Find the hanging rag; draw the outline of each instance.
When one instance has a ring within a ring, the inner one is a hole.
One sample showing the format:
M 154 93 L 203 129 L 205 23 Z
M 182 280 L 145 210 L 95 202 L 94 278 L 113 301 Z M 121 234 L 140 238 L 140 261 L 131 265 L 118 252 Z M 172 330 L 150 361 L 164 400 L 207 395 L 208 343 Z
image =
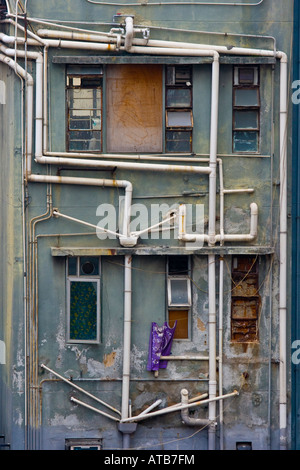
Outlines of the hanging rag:
M 149 352 L 148 359 L 147 370 L 153 371 L 157 371 L 161 368 L 166 368 L 168 361 L 166 360 L 160 360 L 160 356 L 166 356 L 170 355 L 173 339 L 177 322 L 177 320 L 172 328 L 165 321 L 162 327 L 158 326 L 156 322 L 152 322 L 149 343 Z

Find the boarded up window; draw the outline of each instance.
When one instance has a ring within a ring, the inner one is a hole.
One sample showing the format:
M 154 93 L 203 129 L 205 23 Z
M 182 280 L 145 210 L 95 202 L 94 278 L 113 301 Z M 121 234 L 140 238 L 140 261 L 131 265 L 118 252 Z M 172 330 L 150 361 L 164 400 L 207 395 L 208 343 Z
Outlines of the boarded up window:
M 248 256 L 237 256 L 233 258 L 232 275 L 232 293 L 231 316 L 231 340 L 237 342 L 252 342 L 258 340 L 258 326 L 260 299 L 258 292 L 258 263 L 256 257 Z
M 107 119 L 106 125 L 107 131 L 107 152 L 162 152 L 162 65 L 122 65 L 118 64 L 108 66 L 106 79 Z

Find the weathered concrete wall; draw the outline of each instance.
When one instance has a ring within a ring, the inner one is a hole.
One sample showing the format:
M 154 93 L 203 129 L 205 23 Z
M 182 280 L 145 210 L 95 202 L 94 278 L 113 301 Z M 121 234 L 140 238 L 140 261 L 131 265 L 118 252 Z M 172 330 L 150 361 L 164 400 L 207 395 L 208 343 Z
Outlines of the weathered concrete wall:
M 62 219 L 48 218 L 37 224 L 35 245 L 27 245 L 28 252 L 36 245 L 37 263 L 37 302 L 27 335 L 33 382 L 28 399 L 31 409 L 38 410 L 40 422 L 32 420 L 36 427 L 30 431 L 30 445 L 47 449 L 63 449 L 67 437 L 103 437 L 103 448 L 122 448 L 122 436 L 115 423 L 70 401 L 71 395 L 97 406 L 93 402 L 39 367 L 44 364 L 115 407 L 120 408 L 123 358 L 123 273 L 124 257 L 112 251 L 101 259 L 101 344 L 67 344 L 66 339 L 66 275 L 65 256 L 54 256 L 51 248 L 56 247 L 56 254 L 64 255 L 64 248 L 119 249 L 119 241 L 111 239 L 100 240 L 86 227 Z M 14 448 L 23 448 L 25 387 L 22 220 L 20 85 L 12 70 L 1 64 L 0 77 L 7 85 L 7 104 L 1 106 L 2 138 L 1 149 L 1 305 L 3 314 L 0 318 L 7 352 L 5 365 L 1 365 L 3 422 L 4 432 Z M 224 394 L 239 389 L 240 396 L 224 402 L 224 440 L 226 449 L 234 449 L 237 441 L 252 441 L 254 449 L 278 448 L 278 264 L 276 255 L 268 254 L 260 257 L 259 276 L 262 304 L 259 323 L 260 341 L 254 344 L 234 344 L 230 343 L 231 255 L 225 253 L 224 292 Z M 227 37 L 174 31 L 170 28 L 275 36 L 278 49 L 290 53 L 292 1 L 266 0 L 258 7 L 244 7 L 184 5 L 102 6 L 81 0 L 58 2 L 32 0 L 28 6 L 28 17 L 62 21 L 87 22 L 81 26 L 109 32 L 113 16 L 118 13 L 134 15 L 135 24 L 152 27 L 151 38 L 272 48 L 272 39 Z M 278 168 L 279 164 L 278 129 L 279 114 L 278 65 L 261 65 L 262 155 L 241 157 L 231 154 L 232 114 L 227 112 L 232 109 L 232 64 L 222 64 L 220 75 L 220 106 L 218 152 L 222 157 L 225 188 L 254 188 L 254 194 L 231 195 L 225 196 L 225 231 L 247 233 L 249 229 L 249 205 L 254 199 L 259 209 L 259 237 L 251 246 L 272 248 L 278 237 Z M 176 254 L 183 247 L 174 235 L 169 239 L 142 239 L 143 255 L 133 256 L 132 280 L 133 284 L 130 394 L 134 416 L 160 397 L 164 407 L 180 402 L 180 389 L 187 388 L 191 397 L 207 391 L 208 369 L 206 362 L 172 361 L 156 378 L 146 369 L 151 321 L 162 324 L 166 317 L 166 254 L 171 246 Z M 128 179 L 133 183 L 133 204 L 144 204 L 149 213 L 152 204 L 196 204 L 195 197 L 184 196 L 185 191 L 201 192 L 197 203 L 204 204 L 206 229 L 208 220 L 208 177 L 189 174 L 161 174 L 156 172 L 76 170 L 51 167 L 51 175 Z M 195 429 L 183 426 L 179 412 L 142 421 L 131 438 L 131 448 L 180 449 L 207 449 L 207 429 L 195 434 Z M 207 252 L 198 251 L 193 257 L 192 281 L 193 299 L 191 341 L 174 341 L 171 354 L 208 353 L 208 303 Z M 94 224 L 98 224 L 97 207 L 101 204 L 113 204 L 119 211 L 119 197 L 124 192 L 111 188 L 94 188 L 52 185 L 52 206 L 63 213 Z M 49 49 L 49 104 L 50 151 L 65 151 L 65 66 L 52 63 L 53 56 L 93 54 L 89 52 L 58 49 Z M 209 154 L 209 129 L 211 65 L 194 65 L 193 87 L 194 93 L 194 153 Z M 47 212 L 47 186 L 42 184 L 28 184 L 27 231 L 33 219 Z M 33 172 L 47 175 L 48 168 L 33 162 Z M 194 417 L 207 417 L 207 406 L 194 411 Z M 31 21 L 36 32 L 39 24 Z M 36 73 L 30 63 L 30 72 Z

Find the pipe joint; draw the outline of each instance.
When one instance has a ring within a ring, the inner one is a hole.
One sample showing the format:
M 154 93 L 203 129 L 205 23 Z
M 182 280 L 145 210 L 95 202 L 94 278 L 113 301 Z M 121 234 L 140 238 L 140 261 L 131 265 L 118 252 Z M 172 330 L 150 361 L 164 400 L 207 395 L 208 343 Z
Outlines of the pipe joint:
M 128 53 L 131 50 L 134 33 L 133 24 L 133 18 L 131 17 L 126 17 L 125 22 L 126 27 L 125 42 L 125 49 Z

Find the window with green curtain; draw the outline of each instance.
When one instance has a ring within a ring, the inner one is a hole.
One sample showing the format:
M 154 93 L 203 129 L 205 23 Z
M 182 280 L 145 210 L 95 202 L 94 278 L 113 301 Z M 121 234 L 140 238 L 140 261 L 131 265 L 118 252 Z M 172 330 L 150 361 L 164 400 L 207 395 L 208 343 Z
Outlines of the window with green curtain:
M 97 339 L 97 293 L 98 287 L 97 282 L 70 281 L 70 340 L 89 340 L 96 341 Z
M 98 343 L 100 340 L 100 261 L 98 257 L 69 257 L 67 260 L 67 324 L 68 328 L 67 339 L 70 342 L 77 342 Z

